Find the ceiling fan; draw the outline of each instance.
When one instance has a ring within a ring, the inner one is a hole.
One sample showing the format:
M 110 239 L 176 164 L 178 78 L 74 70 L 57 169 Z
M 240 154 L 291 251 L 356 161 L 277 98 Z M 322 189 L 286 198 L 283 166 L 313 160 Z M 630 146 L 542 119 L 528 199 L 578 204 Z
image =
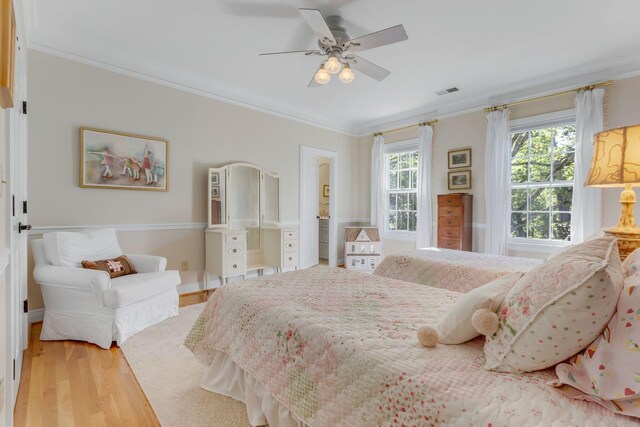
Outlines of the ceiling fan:
M 307 55 L 318 55 L 327 57 L 319 66 L 307 87 L 316 87 L 329 83 L 332 74 L 338 74 L 339 80 L 343 83 L 350 83 L 356 78 L 352 68 L 379 81 L 383 81 L 391 72 L 352 53 L 362 51 L 407 40 L 407 35 L 403 25 L 398 25 L 354 39 L 351 39 L 342 24 L 343 20 L 338 16 L 331 16 L 325 19 L 319 9 L 299 8 L 299 12 L 318 38 L 319 50 L 308 50 L 264 53 L 260 56 L 299 53 Z

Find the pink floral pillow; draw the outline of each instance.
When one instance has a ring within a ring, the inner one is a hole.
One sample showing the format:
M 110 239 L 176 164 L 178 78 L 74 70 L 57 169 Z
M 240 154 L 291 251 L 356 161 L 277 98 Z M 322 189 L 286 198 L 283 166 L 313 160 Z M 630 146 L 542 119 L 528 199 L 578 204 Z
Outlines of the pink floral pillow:
M 636 249 L 626 258 L 622 265 L 624 272 L 626 278 L 640 271 L 640 249 Z
M 571 357 L 586 347 L 599 335 L 614 313 L 623 282 L 623 277 L 616 239 L 608 237 L 588 241 L 574 246 L 526 273 L 513 287 L 498 310 L 499 329 L 493 336 L 487 336 L 484 349 L 486 358 L 485 368 L 503 372 L 528 372 L 550 367 Z
M 565 395 L 576 399 L 593 401 L 615 412 L 640 418 L 640 271 L 625 280 L 625 284 L 617 305 L 617 311 L 600 336 L 583 352 L 570 359 L 570 364 L 564 363 L 557 365 L 556 370 L 559 380 L 551 384 Z

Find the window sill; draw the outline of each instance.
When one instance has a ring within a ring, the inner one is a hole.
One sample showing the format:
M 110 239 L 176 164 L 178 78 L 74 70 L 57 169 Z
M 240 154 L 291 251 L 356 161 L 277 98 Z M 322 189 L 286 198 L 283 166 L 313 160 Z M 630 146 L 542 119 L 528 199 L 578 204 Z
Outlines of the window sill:
M 416 239 L 416 233 L 414 232 L 403 232 L 385 231 L 383 235 L 384 239 L 404 241 L 415 241 Z
M 550 254 L 558 249 L 565 247 L 572 243 L 568 241 L 552 240 L 521 239 L 508 239 L 508 249 L 518 251 L 540 253 Z

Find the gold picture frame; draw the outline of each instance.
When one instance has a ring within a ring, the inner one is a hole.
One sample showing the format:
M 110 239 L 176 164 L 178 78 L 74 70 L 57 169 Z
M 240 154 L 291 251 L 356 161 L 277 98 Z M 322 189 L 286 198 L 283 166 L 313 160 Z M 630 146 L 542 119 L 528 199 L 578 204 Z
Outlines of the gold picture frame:
M 81 188 L 91 188 L 157 191 L 167 192 L 169 180 L 168 173 L 169 143 L 166 139 L 85 127 L 80 127 L 80 156 L 79 179 Z
M 13 98 L 14 94 L 14 78 L 15 60 L 16 38 L 16 23 L 12 0 L 0 0 L 0 108 L 6 109 L 13 108 L 14 104 Z
M 457 149 L 448 151 L 448 169 L 470 168 L 472 165 L 472 152 L 471 148 L 465 148 L 463 149 Z
M 463 170 L 461 171 L 448 171 L 448 189 L 451 190 L 472 189 L 472 183 L 471 170 Z

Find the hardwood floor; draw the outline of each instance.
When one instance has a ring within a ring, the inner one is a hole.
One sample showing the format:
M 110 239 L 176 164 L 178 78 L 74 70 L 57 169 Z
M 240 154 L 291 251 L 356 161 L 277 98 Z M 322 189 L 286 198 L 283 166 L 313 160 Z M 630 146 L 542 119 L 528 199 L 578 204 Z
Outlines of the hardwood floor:
M 41 342 L 39 339 L 42 323 L 33 323 L 30 328 L 29 346 L 24 355 L 22 374 L 14 416 L 14 425 L 18 427 L 26 426 L 30 427 L 111 426 L 159 426 L 158 420 L 119 347 L 114 345 L 107 351 L 95 345 L 76 341 L 55 341 Z M 180 307 L 205 302 L 209 297 L 204 291 L 180 296 Z

